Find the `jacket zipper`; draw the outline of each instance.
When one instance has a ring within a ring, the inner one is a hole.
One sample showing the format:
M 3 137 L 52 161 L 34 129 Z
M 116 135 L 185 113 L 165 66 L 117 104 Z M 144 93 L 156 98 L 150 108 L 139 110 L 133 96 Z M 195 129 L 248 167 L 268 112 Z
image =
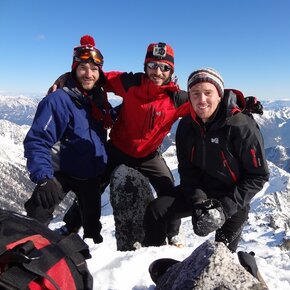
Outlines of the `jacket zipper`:
M 154 128 L 155 114 L 155 109 L 152 105 L 150 112 L 151 110 L 150 115 L 150 129 L 153 129 Z
M 195 151 L 195 147 L 193 146 L 191 150 L 190 161 L 191 163 L 193 161 L 194 151 Z
M 202 137 L 202 149 L 203 147 L 202 152 L 202 167 L 203 171 L 205 169 L 206 161 L 206 146 L 205 137 Z
M 224 165 L 228 170 L 231 176 L 233 181 L 236 183 L 237 183 L 237 178 L 235 174 L 231 169 L 229 163 L 228 165 L 228 161 L 227 161 L 223 151 L 221 151 L 221 155 L 223 162 Z
M 206 139 L 205 141 L 206 137 L 206 128 L 203 124 L 200 129 L 201 129 L 202 147 L 202 169 L 204 170 L 206 166 Z

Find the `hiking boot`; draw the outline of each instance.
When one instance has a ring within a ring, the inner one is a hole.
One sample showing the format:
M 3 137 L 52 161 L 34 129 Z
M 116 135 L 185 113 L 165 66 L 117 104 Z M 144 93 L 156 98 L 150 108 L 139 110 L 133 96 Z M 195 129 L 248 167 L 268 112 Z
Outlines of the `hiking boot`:
M 256 278 L 257 278 L 258 267 L 254 255 L 255 257 L 255 253 L 253 252 L 248 253 L 246 252 L 240 251 L 236 254 L 238 254 L 238 258 L 241 265 L 251 274 Z
M 94 236 L 93 240 L 95 244 L 99 244 L 103 242 L 103 237 L 100 235 L 99 235 L 95 237 Z
M 176 235 L 170 238 L 168 238 L 168 244 L 174 246 L 179 247 L 177 248 L 182 248 L 184 246 L 181 239 L 179 235 Z
M 59 228 L 54 229 L 54 232 L 58 233 L 60 235 L 64 236 L 68 236 L 70 233 L 66 226 L 64 225 Z
M 150 264 L 149 269 L 150 276 L 154 283 L 157 284 L 157 283 L 160 278 L 167 270 L 169 268 L 175 264 L 180 262 L 179 261 L 169 258 L 162 258 L 157 260 L 156 260 Z
M 93 239 L 94 244 L 99 244 L 103 242 L 103 236 L 102 238 L 101 234 L 96 234 L 93 236 L 87 235 L 89 234 L 84 234 L 83 236 L 83 240 L 88 239 Z
M 246 272 L 247 271 L 254 276 L 257 280 L 261 282 L 261 284 L 265 287 L 262 289 L 268 289 L 268 287 L 265 282 L 258 268 L 255 258 L 255 253 L 251 251 L 252 252 L 247 253 L 247 252 L 240 251 L 237 253 L 240 264 L 245 268 Z

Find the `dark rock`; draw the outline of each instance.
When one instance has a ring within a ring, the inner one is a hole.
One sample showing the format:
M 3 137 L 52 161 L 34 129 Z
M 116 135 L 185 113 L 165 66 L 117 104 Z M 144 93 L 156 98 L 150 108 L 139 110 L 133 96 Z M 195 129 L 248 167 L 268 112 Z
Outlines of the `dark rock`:
M 235 257 L 223 243 L 212 242 L 208 240 L 200 246 L 187 258 L 183 261 L 175 264 L 169 268 L 166 272 L 158 281 L 156 286 L 156 290 L 175 290 L 179 289 L 186 290 L 192 289 L 205 290 L 215 290 L 219 289 L 240 290 L 253 290 L 268 289 L 242 267 Z

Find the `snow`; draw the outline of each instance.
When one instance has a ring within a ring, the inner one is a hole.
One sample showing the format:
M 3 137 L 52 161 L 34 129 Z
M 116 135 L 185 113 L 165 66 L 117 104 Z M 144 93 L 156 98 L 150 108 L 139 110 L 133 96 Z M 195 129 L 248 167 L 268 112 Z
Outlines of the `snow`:
M 103 226 L 102 233 L 104 240 L 102 244 L 93 244 L 92 240 L 86 238 L 85 242 L 89 245 L 92 257 L 91 259 L 87 260 L 88 266 L 94 278 L 94 290 L 151 290 L 155 289 L 155 284 L 151 279 L 148 270 L 150 263 L 159 258 L 171 258 L 182 261 L 187 257 L 200 245 L 208 239 L 214 239 L 213 233 L 206 237 L 199 237 L 194 235 L 192 228 L 190 217 L 182 219 L 182 223 L 180 233 L 185 246 L 182 248 L 166 245 L 168 246 L 141 248 L 135 251 L 120 252 L 116 250 L 116 243 L 114 235 L 114 219 L 112 213 L 112 209 L 109 202 L 109 191 L 108 187 L 102 197 L 102 204 L 104 204 L 101 221 Z M 242 239 L 239 245 L 238 251 L 240 250 L 249 252 L 254 250 L 258 266 L 262 275 L 270 290 L 279 289 L 290 290 L 290 251 L 281 248 L 280 246 L 284 237 L 289 238 L 290 234 L 289 229 L 278 228 L 275 230 L 269 226 L 268 220 L 269 215 L 276 214 L 274 210 L 272 212 L 266 207 L 272 197 L 275 188 L 281 190 L 287 186 L 285 182 L 279 182 L 274 175 L 273 180 L 266 184 L 263 190 L 253 199 L 251 212 L 249 216 L 249 221 L 244 230 Z M 171 147 L 165 152 L 165 158 L 176 179 L 178 185 L 179 180 L 177 172 L 177 165 L 174 153 L 174 149 Z M 55 222 L 49 227 L 54 228 L 60 226 L 62 222 Z M 284 173 L 286 179 L 288 174 L 279 169 L 280 178 Z M 270 164 L 271 170 L 275 173 L 275 169 L 274 165 Z M 237 255 L 233 254 L 237 261 Z M 79 234 L 82 236 L 82 229 Z
M 285 238 L 290 245 L 290 197 L 289 193 L 290 185 L 290 174 L 269 162 L 271 177 L 269 183 L 265 184 L 263 190 L 255 196 L 251 203 L 252 209 L 238 249 L 244 251 L 254 251 L 260 271 L 270 290 L 290 289 L 290 251 L 280 246 Z M 114 220 L 109 202 L 109 192 L 108 187 L 102 199 L 103 208 L 101 221 L 103 225 L 102 233 L 104 240 L 103 244 L 95 245 L 90 240 L 86 241 L 89 245 L 92 256 L 87 262 L 94 279 L 94 290 L 153 290 L 155 286 L 149 275 L 148 268 L 151 262 L 159 258 L 172 258 L 178 260 L 182 260 L 189 256 L 193 251 L 207 239 L 213 239 L 213 234 L 203 238 L 194 235 L 190 217 L 182 220 L 181 231 L 181 237 L 185 245 L 182 249 L 171 246 L 142 248 L 135 251 L 122 252 L 116 250 L 116 243 L 114 235 Z M 2 162 L 1 174 L 7 178 L 5 173 L 6 163 L 13 164 L 18 167 L 25 164 L 23 156 L 22 141 L 28 129 L 27 125 L 33 119 L 27 117 L 27 113 L 20 114 L 31 107 L 31 116 L 35 109 L 34 104 L 36 100 L 30 101 L 18 96 L 18 101 L 14 101 L 6 96 L 0 97 L 1 118 L 7 116 L 7 120 L 0 120 L 0 163 Z M 264 104 L 265 111 L 263 116 L 255 116 L 264 132 L 266 148 L 283 144 L 286 149 L 290 144 L 287 124 L 279 127 L 279 124 L 284 124 L 290 117 L 289 102 L 275 102 Z M 179 184 L 175 147 L 171 146 L 166 151 L 164 155 L 167 163 L 174 175 L 176 184 Z M 8 181 L 12 184 L 14 191 L 10 189 L 8 194 L 17 194 L 22 191 L 18 187 L 21 183 L 20 176 L 24 175 L 22 170 L 16 177 L 15 170 Z M 51 229 L 60 226 L 59 216 L 51 225 Z M 18 127 L 8 121 L 18 120 L 23 117 L 23 121 L 16 123 L 24 126 Z M 117 97 L 113 99 L 109 98 L 113 105 L 117 105 L 121 102 Z M 171 136 L 168 144 L 172 144 L 175 136 Z M 277 112 L 281 107 L 285 107 L 283 113 Z M 16 109 L 20 103 L 24 105 Z M 25 188 L 25 192 L 30 191 Z

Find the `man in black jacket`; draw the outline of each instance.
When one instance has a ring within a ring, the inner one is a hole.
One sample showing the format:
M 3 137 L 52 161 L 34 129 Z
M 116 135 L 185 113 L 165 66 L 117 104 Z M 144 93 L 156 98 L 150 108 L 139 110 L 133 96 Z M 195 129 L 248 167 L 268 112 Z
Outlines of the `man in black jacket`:
M 263 140 L 261 133 L 254 119 L 250 116 L 242 112 L 245 102 L 243 95 L 239 90 L 224 90 L 223 80 L 219 73 L 209 67 L 194 71 L 188 78 L 188 88 L 191 113 L 180 121 L 176 135 L 176 144 L 178 163 L 178 168 L 180 176 L 180 185 L 174 189 L 175 197 L 171 195 L 160 197 L 152 201 L 147 210 L 144 223 L 146 235 L 144 241 L 144 246 L 158 246 L 164 244 L 166 229 L 166 221 L 171 218 L 191 216 L 194 232 L 200 236 L 205 236 L 216 230 L 215 240 L 226 244 L 231 251 L 236 251 L 244 224 L 247 220 L 251 200 L 263 187 L 269 177 L 269 173 L 265 156 Z

